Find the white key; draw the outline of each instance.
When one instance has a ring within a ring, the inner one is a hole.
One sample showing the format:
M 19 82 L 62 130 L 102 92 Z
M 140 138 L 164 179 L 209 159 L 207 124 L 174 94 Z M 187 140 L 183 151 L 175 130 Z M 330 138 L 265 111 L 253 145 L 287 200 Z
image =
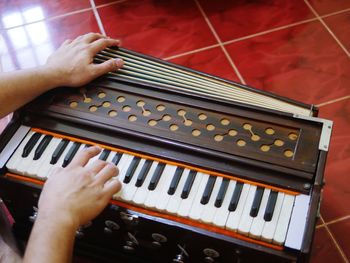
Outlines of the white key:
M 26 172 L 29 168 L 35 161 L 32 159 L 34 159 L 35 151 L 38 146 L 40 142 L 44 137 L 44 135 L 41 135 L 39 139 L 36 143 L 32 149 L 30 153 L 27 157 L 23 158 L 22 159 L 18 164 L 18 166 L 16 169 L 17 173 L 22 175 L 26 175 Z
M 167 164 L 164 169 L 159 181 L 155 189 L 154 190 L 149 192 L 145 203 L 145 206 L 149 208 L 156 209 L 157 204 L 165 197 L 161 194 L 165 191 L 162 190 L 166 187 L 169 187 L 170 181 L 176 169 L 176 166 L 170 165 Z
M 250 188 L 246 202 L 239 224 L 238 228 L 238 232 L 245 235 L 248 235 L 253 219 L 250 215 L 251 208 L 253 203 L 257 187 L 252 185 Z
M 129 166 L 130 165 L 133 158 L 133 156 L 128 154 L 123 154 L 123 155 L 120 160 L 120 161 L 117 166 L 119 170 L 119 174 L 117 178 L 118 178 L 122 185 L 122 187 L 120 191 L 118 193 L 114 194 L 113 199 L 119 200 L 124 191 L 124 187 L 125 185 L 123 182 L 125 175 Z
M 145 202 L 147 198 L 149 192 L 148 187 L 152 177 L 159 163 L 157 162 L 153 162 L 148 173 L 147 174 L 142 185 L 139 187 L 137 189 L 132 201 L 133 201 L 133 203 L 140 205 L 144 205 Z
M 271 221 L 267 222 L 265 222 L 264 227 L 262 234 L 262 240 L 266 241 L 267 242 L 271 242 L 273 238 L 277 225 L 278 220 L 282 206 L 284 197 L 285 194 L 280 192 L 279 191 L 276 202 L 275 207 Z
M 273 239 L 273 243 L 280 245 L 284 243 L 286 236 L 288 228 L 288 225 L 290 220 L 293 207 L 295 198 L 293 195 L 285 195 L 277 225 L 277 226 Z
M 185 169 L 182 175 L 175 192 L 170 198 L 166 208 L 166 212 L 173 214 L 175 214 L 177 211 L 180 205 L 182 200 L 181 195 L 190 170 L 189 169 Z
M 43 153 L 40 159 L 38 160 L 37 161 L 35 165 L 30 166 L 27 172 L 25 173 L 29 176 L 33 177 L 37 177 L 41 178 L 39 175 L 40 170 L 45 169 L 44 167 L 45 167 L 50 163 L 52 155 L 61 140 L 57 138 L 52 138 L 52 139 Z
M 145 159 L 141 159 L 129 183 L 124 185 L 123 194 L 122 192 L 121 199 L 124 201 L 129 202 L 132 200 L 137 188 L 135 185 L 137 180 L 138 175 L 140 172 L 146 160 Z
M 33 131 L 29 131 L 27 135 L 7 163 L 6 166 L 10 172 L 12 172 L 16 173 L 16 168 L 19 166 L 17 165 L 22 159 L 22 154 L 25 146 L 34 133 Z
M 257 215 L 253 220 L 250 231 L 249 232 L 249 236 L 256 239 L 260 239 L 262 234 L 263 229 L 265 222 L 264 217 L 265 211 L 268 201 L 271 190 L 266 188 L 264 191 L 264 192 L 260 206 L 259 211 Z
M 209 201 L 206 205 L 204 205 L 205 208 L 202 213 L 199 220 L 208 224 L 212 224 L 216 211 L 219 208 L 215 207 L 215 202 L 222 183 L 223 179 L 222 177 L 217 177 L 211 194 Z
M 209 174 L 203 174 L 203 178 L 198 189 L 195 197 L 188 217 L 194 220 L 199 220 L 201 214 L 205 206 L 206 205 L 202 205 L 200 201 L 201 201 L 203 194 L 209 178 Z
M 167 178 L 167 180 L 162 189 L 160 190 L 159 195 L 159 199 L 156 205 L 156 209 L 160 211 L 164 211 L 165 210 L 170 198 L 170 195 L 167 193 L 174 175 L 176 171 L 177 167 L 172 165 L 169 165 L 169 169 L 168 169 L 167 173 L 162 175 L 163 176 L 165 175 Z
M 228 185 L 224 200 L 223 199 L 222 206 L 216 210 L 215 215 L 213 220 L 213 224 L 216 226 L 224 228 L 229 214 L 230 213 L 229 209 L 229 205 L 233 195 L 236 184 L 236 181 L 232 180 L 231 180 Z
M 230 212 L 226 223 L 226 229 L 233 231 L 237 231 L 241 216 L 243 212 L 247 198 L 249 192 L 250 186 L 249 184 L 244 184 L 242 189 L 239 201 L 235 211 Z
M 199 172 L 196 175 L 196 176 L 189 194 L 187 198 L 186 199 L 182 199 L 181 203 L 177 212 L 178 215 L 184 217 L 188 217 L 190 213 L 191 209 L 192 206 L 199 188 L 203 180 L 206 184 L 206 179 L 209 177 L 205 177 L 204 179 L 204 174 Z

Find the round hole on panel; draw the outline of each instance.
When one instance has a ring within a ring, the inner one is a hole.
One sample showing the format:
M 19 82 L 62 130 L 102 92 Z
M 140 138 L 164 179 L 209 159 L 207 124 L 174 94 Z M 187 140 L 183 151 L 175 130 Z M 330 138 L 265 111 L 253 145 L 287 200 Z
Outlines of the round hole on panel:
M 192 135 L 197 137 L 198 136 L 202 133 L 199 131 L 201 130 L 196 129 L 192 130 Z
M 162 104 L 160 104 L 156 106 L 156 109 L 159 111 L 163 111 L 167 108 Z
M 165 114 L 164 116 L 163 114 L 162 120 L 165 121 L 170 121 L 171 120 L 171 116 L 167 114 Z
M 244 140 L 240 139 L 241 140 L 237 140 L 237 145 L 241 147 L 245 146 L 246 144 L 246 142 Z
M 128 105 L 124 106 L 123 106 L 122 110 L 125 112 L 129 112 L 131 109 L 132 108 Z
M 230 123 L 230 121 L 228 119 L 224 118 L 222 119 L 221 120 L 221 124 L 225 126 L 229 125 Z
M 265 131 L 265 133 L 269 135 L 273 135 L 275 132 L 276 131 L 272 128 L 266 128 Z
M 277 139 L 274 141 L 274 145 L 279 146 L 279 147 L 284 145 L 284 141 L 280 140 L 281 139 Z
M 181 116 L 185 116 L 186 115 L 186 111 L 182 109 L 181 109 L 177 111 L 178 115 Z
M 129 121 L 133 122 L 137 120 L 137 117 L 134 115 L 130 115 L 128 118 Z
M 199 120 L 206 120 L 207 119 L 207 115 L 203 113 L 200 113 L 198 116 Z
M 173 124 L 169 126 L 169 129 L 172 131 L 177 131 L 179 127 L 177 126 L 179 125 Z
M 106 102 L 103 102 L 102 106 L 106 108 L 110 107 L 111 105 L 112 104 L 108 101 L 104 101 Z
M 208 124 L 206 127 L 208 131 L 213 131 L 215 128 L 215 126 L 211 124 Z
M 108 112 L 108 114 L 110 117 L 114 117 L 117 116 L 117 111 L 113 110 L 112 110 Z
M 98 108 L 98 107 L 94 105 L 89 107 L 90 112 L 96 112 Z
M 296 133 L 292 132 L 291 133 L 290 132 L 288 136 L 290 140 L 296 140 L 298 136 L 297 135 Z
M 139 100 L 138 102 L 137 100 L 137 105 L 138 107 L 142 107 L 145 106 L 145 102 L 143 100 Z
M 157 121 L 152 119 L 153 120 L 149 120 L 148 123 L 150 126 L 154 126 L 157 125 Z
M 224 137 L 224 136 L 218 134 L 214 136 L 214 140 L 218 142 L 222 141 Z
M 284 153 L 285 156 L 289 158 L 293 156 L 293 151 L 289 150 L 285 150 Z
M 270 146 L 268 145 L 261 145 L 260 149 L 262 150 L 260 151 L 266 152 L 270 150 Z
M 252 129 L 252 125 L 248 123 L 245 123 L 244 122 L 243 127 L 245 130 L 248 130 Z
M 71 101 L 70 104 L 71 109 L 72 108 L 76 108 L 78 106 L 78 102 L 74 101 Z
M 183 122 L 185 126 L 191 126 L 193 122 L 192 121 L 192 120 L 187 119 Z
M 117 102 L 121 103 L 125 101 L 126 100 L 124 96 L 120 96 L 118 97 L 117 98 Z
M 147 116 L 151 115 L 151 111 L 148 110 L 144 110 L 142 114 L 145 116 Z
M 260 140 L 260 136 L 255 134 L 251 136 L 251 140 L 255 141 L 259 141 Z
M 98 95 L 99 98 L 103 98 L 106 97 L 106 93 L 104 92 L 99 92 Z
M 237 135 L 237 131 L 233 129 L 230 129 L 228 132 L 229 136 L 236 136 Z
M 91 98 L 85 97 L 84 99 L 84 103 L 89 103 L 93 100 Z

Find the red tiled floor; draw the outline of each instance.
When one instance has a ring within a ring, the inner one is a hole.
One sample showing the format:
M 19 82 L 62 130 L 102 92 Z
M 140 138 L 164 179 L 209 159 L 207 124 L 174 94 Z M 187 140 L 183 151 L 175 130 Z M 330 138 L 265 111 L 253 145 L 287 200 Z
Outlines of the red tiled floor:
M 121 39 L 124 46 L 134 50 L 159 57 L 166 57 L 204 47 L 209 45 L 216 44 L 215 39 L 204 19 L 195 5 L 192 1 L 178 1 L 174 0 L 165 2 L 153 0 L 136 0 L 134 1 L 127 1 L 98 9 L 102 21 L 107 35 Z
M 334 121 L 334 125 L 330 147 L 330 151 L 328 156 L 325 175 L 326 179 L 326 185 L 324 189 L 323 200 L 321 208 L 321 213 L 325 221 L 327 222 L 350 214 L 350 179 L 349 175 L 350 167 L 350 106 L 350 99 L 346 99 L 335 103 L 320 107 L 320 117 L 330 119 Z
M 48 1 L 42 0 L 4 0 L 0 2 L 0 27 L 7 28 L 41 20 L 52 16 L 61 15 L 66 13 L 83 9 L 90 8 L 90 0 L 77 0 L 73 1 L 67 0 Z
M 346 0 L 308 0 L 311 5 L 312 5 L 319 15 L 322 15 L 327 14 L 345 9 L 350 8 L 350 1 Z
M 226 41 L 256 33 L 274 28 L 314 17 L 307 5 L 302 1 L 289 0 L 281 1 L 277 0 L 265 1 L 251 1 L 243 0 L 237 1 L 215 0 L 199 0 L 206 14 L 210 20 L 222 41 Z
M 347 12 L 336 15 L 324 18 L 325 23 L 329 26 L 332 31 L 346 48 L 350 51 L 350 37 L 349 39 L 350 32 L 350 10 Z
M 220 47 L 215 48 L 196 53 L 187 55 L 170 60 L 172 62 L 207 73 L 238 82 L 239 82 L 239 79 L 232 68 L 222 50 Z
M 337 240 L 338 244 L 345 254 L 350 261 L 350 219 L 348 219 L 332 224 L 329 225 L 329 228 L 336 240 Z
M 327 263 L 332 262 L 337 263 L 341 263 L 345 262 L 341 256 L 330 236 L 327 231 L 324 227 L 321 228 L 316 230 L 315 235 L 312 251 L 310 263 Z
M 312 103 L 317 104 L 349 94 L 350 78 L 350 61 L 344 52 L 325 29 L 320 22 L 311 22 L 306 24 L 296 26 L 227 45 L 226 47 L 233 60 L 236 64 L 241 74 L 249 85 L 308 103 Z
M 44 64 L 48 56 L 66 39 L 73 39 L 79 35 L 90 32 L 100 32 L 94 15 L 92 11 L 88 11 L 72 15 L 62 18 L 34 23 L 32 24 L 6 30 L 2 32 L 6 49 L 2 58 L 4 72 L 16 69 L 26 68 L 39 65 Z

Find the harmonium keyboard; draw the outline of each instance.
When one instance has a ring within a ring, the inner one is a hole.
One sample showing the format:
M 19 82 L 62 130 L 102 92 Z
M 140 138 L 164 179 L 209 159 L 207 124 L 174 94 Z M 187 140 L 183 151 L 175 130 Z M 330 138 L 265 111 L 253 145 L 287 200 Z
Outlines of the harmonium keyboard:
M 308 105 L 199 72 L 122 48 L 108 48 L 95 56 L 95 62 L 100 63 L 108 59 L 119 57 L 125 61 L 123 68 L 116 72 L 111 72 L 81 88 L 58 88 L 43 95 L 18 111 L 1 137 L 0 152 L 0 193 L 15 219 L 14 231 L 21 238 L 27 238 L 36 215 L 36 208 L 41 187 L 54 167 L 67 166 L 76 153 L 91 145 L 99 145 L 104 149 L 97 158 L 111 162 L 118 166 L 122 190 L 115 194 L 108 207 L 92 222 L 77 231 L 76 250 L 105 261 L 124 262 L 308 262 L 318 213 L 326 159 L 332 127 L 332 121 L 317 118 L 317 108 Z

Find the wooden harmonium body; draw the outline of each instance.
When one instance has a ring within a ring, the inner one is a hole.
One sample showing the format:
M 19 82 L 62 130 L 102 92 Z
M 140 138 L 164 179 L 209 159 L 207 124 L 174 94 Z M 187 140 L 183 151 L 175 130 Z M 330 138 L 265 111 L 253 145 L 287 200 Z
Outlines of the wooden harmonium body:
M 308 262 L 323 183 L 323 175 L 332 122 L 314 117 L 318 113 L 314 107 L 283 98 L 120 48 L 104 50 L 96 56 L 96 64 L 114 57 L 122 57 L 126 65 L 119 71 L 110 73 L 81 88 L 60 88 L 45 94 L 19 111 L 2 136 L 0 148 L 1 185 L 0 193 L 16 220 L 15 231 L 22 239 L 28 235 L 36 213 L 35 209 L 42 184 L 55 166 L 66 166 L 78 151 L 89 145 L 99 144 L 104 150 L 98 158 L 114 163 L 118 166 L 123 189 L 115 195 L 101 215 L 77 231 L 77 251 L 107 260 L 137 262 Z

